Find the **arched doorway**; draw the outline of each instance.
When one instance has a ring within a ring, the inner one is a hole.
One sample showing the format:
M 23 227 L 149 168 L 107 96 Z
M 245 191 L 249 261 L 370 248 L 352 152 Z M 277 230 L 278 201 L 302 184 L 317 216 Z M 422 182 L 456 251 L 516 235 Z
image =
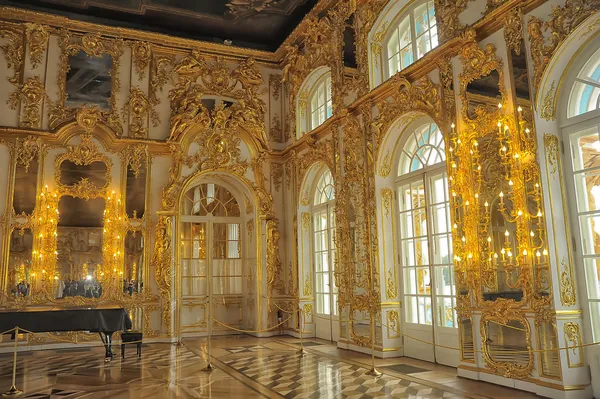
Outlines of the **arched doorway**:
M 397 198 L 397 217 L 399 229 L 397 236 L 399 252 L 398 265 L 403 306 L 402 329 L 405 335 L 404 355 L 412 357 L 453 366 L 458 365 L 458 353 L 442 349 L 445 346 L 458 347 L 458 341 L 454 276 L 448 182 L 446 170 L 444 140 L 441 132 L 435 123 L 427 117 L 422 117 L 407 127 L 400 143 L 401 150 L 397 155 L 397 174 L 394 182 Z M 416 336 L 419 340 L 410 340 Z
M 213 332 L 227 333 L 231 331 L 218 322 L 209 323 L 212 317 L 227 325 L 239 328 L 243 323 L 244 314 L 243 309 L 245 289 L 244 283 L 249 273 L 249 268 L 244 268 L 244 259 L 243 220 L 240 202 L 229 185 L 217 180 L 206 179 L 186 190 L 183 195 L 180 210 L 179 230 L 180 272 L 181 285 L 180 330 L 182 335 L 205 334 L 212 327 Z
M 339 337 L 338 291 L 334 276 L 335 250 L 335 192 L 333 182 L 333 177 L 329 169 L 325 167 L 321 171 L 314 190 L 312 206 L 312 246 L 314 269 L 315 290 L 314 294 L 315 302 L 315 313 L 316 337 L 332 341 L 337 341 Z

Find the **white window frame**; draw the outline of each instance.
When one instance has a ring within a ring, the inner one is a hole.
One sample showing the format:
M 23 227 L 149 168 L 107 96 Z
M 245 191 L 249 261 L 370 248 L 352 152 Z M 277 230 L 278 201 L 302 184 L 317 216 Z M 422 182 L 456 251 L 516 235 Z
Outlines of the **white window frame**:
M 335 221 L 333 220 L 335 207 L 335 190 L 333 193 L 333 198 L 327 200 L 316 204 L 317 197 L 319 194 L 319 184 L 326 174 L 332 175 L 329 169 L 325 169 L 318 175 L 313 196 L 313 203 L 311 211 L 311 225 L 312 255 L 315 266 L 314 269 L 314 275 L 315 287 L 314 291 L 315 305 L 315 310 L 317 314 L 329 317 L 337 317 L 339 312 L 336 306 L 337 302 L 338 290 L 335 284 L 334 270 L 335 254 L 336 249 L 334 240 L 335 234 Z M 327 261 L 329 266 L 329 270 L 325 272 L 321 272 L 317 271 L 317 256 L 321 255 L 327 251 Z M 330 312 L 319 312 L 319 296 L 330 295 Z M 319 274 L 324 274 L 328 273 L 329 284 L 330 288 L 328 292 L 319 292 Z M 322 233 L 327 236 L 325 240 L 328 244 L 327 250 L 317 250 L 317 247 L 315 238 L 318 233 Z M 325 212 L 327 222 L 325 229 L 321 229 L 317 230 L 315 223 L 315 218 Z M 333 176 L 331 183 L 333 186 Z
M 384 55 L 383 59 L 384 67 L 384 81 L 388 79 L 394 74 L 404 69 L 412 64 L 434 49 L 439 46 L 439 33 L 437 21 L 437 16 L 435 19 L 435 24 L 431 25 L 429 21 L 429 4 L 434 9 L 434 17 L 436 14 L 433 0 L 426 0 L 415 3 L 408 9 L 398 15 L 391 26 L 395 27 L 389 31 L 383 46 L 384 50 Z M 400 48 L 401 38 L 400 26 L 405 22 L 406 18 L 408 18 L 410 33 L 410 42 L 407 46 L 411 46 L 412 61 L 403 67 L 401 66 L 402 61 L 401 57 L 402 49 Z M 415 17 L 415 11 L 424 4 L 427 8 L 428 22 L 428 27 L 417 37 Z M 428 35 L 431 48 L 419 56 L 417 45 L 418 41 L 423 35 Z M 394 35 L 397 37 L 399 51 L 392 55 L 389 52 L 389 45 Z M 396 72 L 391 73 L 390 63 L 396 55 L 400 55 L 400 64 Z M 437 38 L 435 46 L 434 44 L 434 38 Z
M 578 77 L 587 64 L 596 54 L 600 54 L 596 40 L 594 45 L 589 45 L 580 55 L 571 69 L 564 84 L 569 94 L 560 105 L 561 127 L 561 139 L 564 146 L 563 159 L 563 166 L 565 177 L 564 182 L 567 194 L 566 205 L 568 209 L 573 238 L 575 239 L 574 256 L 574 267 L 579 289 L 582 309 L 587 309 L 586 325 L 590 340 L 594 342 L 600 340 L 600 314 L 592 310 L 591 304 L 596 303 L 600 310 L 600 296 L 596 299 L 591 299 L 589 289 L 591 283 L 588 278 L 588 267 L 585 259 L 600 259 L 600 255 L 583 255 L 584 248 L 582 227 L 580 221 L 581 216 L 600 213 L 588 211 L 580 211 L 575 180 L 576 175 L 593 172 L 600 173 L 600 168 L 583 169 L 575 172 L 573 165 L 573 145 L 572 140 L 577 137 L 580 132 L 596 127 L 600 139 L 600 109 L 589 111 L 569 118 L 569 108 L 573 99 L 573 87 L 576 82 L 582 80 Z
M 307 117 L 307 126 L 309 126 L 309 130 L 314 130 L 322 124 L 333 115 L 332 96 L 332 80 L 331 73 L 327 72 L 316 81 L 308 96 Z M 323 102 L 319 101 L 319 93 L 323 94 Z
M 431 301 L 431 309 L 432 317 L 431 324 L 423 322 L 417 306 L 417 324 L 430 325 L 435 328 L 458 328 L 458 321 L 455 309 L 456 305 L 456 286 L 454 280 L 454 269 L 452 251 L 452 241 L 451 222 L 449 212 L 449 192 L 444 148 L 438 148 L 442 153 L 444 157 L 440 162 L 430 165 L 423 163 L 419 169 L 403 174 L 403 154 L 413 155 L 425 145 L 431 145 L 429 140 L 421 146 L 417 146 L 411 154 L 405 149 L 409 144 L 413 145 L 416 131 L 427 125 L 431 128 L 433 121 L 417 124 L 415 128 L 410 130 L 409 134 L 402 144 L 402 150 L 397 159 L 397 171 L 394 184 L 397 195 L 396 210 L 397 225 L 399 229 L 397 233 L 398 237 L 399 259 L 398 270 L 402 280 L 402 298 L 405 305 L 404 322 L 415 323 L 407 319 L 409 303 L 407 297 L 416 298 L 418 304 L 418 297 L 429 297 Z M 401 215 L 406 212 L 400 205 L 402 199 L 399 191 L 405 186 L 419 182 L 423 184 L 425 201 L 424 207 L 427 233 L 420 237 L 425 238 L 427 243 L 428 268 L 430 281 L 430 293 L 423 295 L 406 293 L 405 269 L 412 269 L 417 270 L 420 266 L 405 265 L 405 255 L 403 251 L 403 241 L 414 240 L 416 237 L 408 238 L 403 237 Z M 432 213 L 433 207 L 442 204 L 447 204 L 446 220 L 447 232 L 435 234 Z M 449 268 L 449 274 L 453 282 L 453 289 L 450 295 L 437 293 L 437 278 L 436 271 L 445 267 Z M 444 202 L 434 204 L 430 185 L 434 176 L 442 175 L 446 176 Z M 442 236 L 448 236 L 448 263 L 435 264 L 434 244 L 436 239 Z M 437 300 L 451 298 L 453 317 L 453 326 L 449 327 L 444 324 L 435 310 L 439 310 Z M 441 144 L 445 144 L 442 140 Z

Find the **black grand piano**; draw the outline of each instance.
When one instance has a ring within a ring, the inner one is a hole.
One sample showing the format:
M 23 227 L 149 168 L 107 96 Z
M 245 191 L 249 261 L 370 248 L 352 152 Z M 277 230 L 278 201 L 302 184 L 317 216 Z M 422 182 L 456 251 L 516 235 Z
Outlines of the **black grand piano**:
M 113 332 L 128 330 L 132 328 L 132 321 L 124 308 L 78 308 L 76 309 L 44 310 L 10 311 L 0 310 L 0 331 L 6 331 L 16 327 L 36 333 L 49 332 L 86 331 L 98 333 L 106 349 L 106 360 L 112 359 L 113 354 L 111 349 Z

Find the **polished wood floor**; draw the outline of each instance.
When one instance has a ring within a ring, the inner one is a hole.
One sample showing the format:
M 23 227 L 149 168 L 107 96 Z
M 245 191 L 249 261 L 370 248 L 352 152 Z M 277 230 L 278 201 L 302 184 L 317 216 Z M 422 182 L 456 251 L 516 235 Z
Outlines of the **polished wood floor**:
M 371 366 L 371 356 L 339 349 L 329 342 L 316 339 L 304 339 L 307 355 L 298 355 L 299 340 L 291 337 L 256 338 L 243 335 L 214 338 L 212 342 L 212 372 L 202 371 L 206 364 L 206 341 L 202 339 L 186 339 L 182 347 L 164 343 L 144 344 L 142 359 L 136 358 L 135 347 L 129 347 L 124 360 L 118 356 L 111 362 L 104 364 L 102 347 L 78 347 L 66 349 L 19 352 L 17 366 L 17 387 L 25 391 L 22 397 L 39 399 L 72 398 L 113 398 L 117 399 L 134 398 L 245 398 L 372 398 L 379 397 L 402 398 L 534 398 L 530 394 L 490 384 L 458 378 L 455 369 L 407 358 L 376 359 L 376 367 L 384 374 L 377 379 L 367 374 Z M 12 368 L 12 353 L 0 354 L 0 392 L 10 388 Z

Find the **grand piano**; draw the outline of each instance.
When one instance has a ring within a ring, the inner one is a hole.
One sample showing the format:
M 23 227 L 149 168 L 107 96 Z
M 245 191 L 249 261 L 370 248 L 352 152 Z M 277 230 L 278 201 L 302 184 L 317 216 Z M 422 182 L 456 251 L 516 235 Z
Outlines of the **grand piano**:
M 76 309 L 44 310 L 6 311 L 0 310 L 0 331 L 6 331 L 16 327 L 36 333 L 51 332 L 84 331 L 98 333 L 106 349 L 105 360 L 111 360 L 113 355 L 111 348 L 112 342 L 112 336 L 114 332 L 131 329 L 133 323 L 124 308 L 78 308 Z

